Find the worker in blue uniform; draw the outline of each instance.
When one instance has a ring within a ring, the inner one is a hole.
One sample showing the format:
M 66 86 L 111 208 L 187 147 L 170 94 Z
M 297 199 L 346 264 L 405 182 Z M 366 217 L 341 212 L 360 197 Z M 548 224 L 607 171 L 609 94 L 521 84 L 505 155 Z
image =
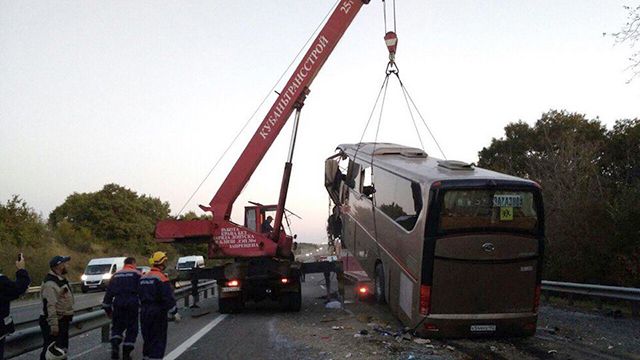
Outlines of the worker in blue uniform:
M 15 328 L 13 321 L 10 315 L 10 302 L 26 292 L 31 281 L 27 271 L 25 269 L 25 262 L 22 254 L 18 254 L 18 259 L 15 263 L 17 270 L 15 274 L 16 278 L 15 282 L 8 278 L 8 277 L 0 273 L 0 359 L 4 359 L 4 343 L 7 335 L 14 332 Z
M 111 359 L 119 359 L 119 355 L 120 345 L 122 344 L 123 360 L 131 360 L 130 355 L 134 348 L 138 332 L 139 300 L 138 291 L 141 274 L 136 268 L 136 262 L 134 257 L 127 257 L 124 261 L 124 267 L 113 275 L 111 279 L 104 298 L 102 306 L 108 316 L 112 318 L 111 333 L 110 341 L 112 346 Z
M 168 278 L 163 272 L 168 259 L 165 252 L 158 251 L 153 254 L 149 261 L 152 267 L 150 271 L 143 275 L 140 280 L 139 293 L 141 308 L 140 316 L 143 341 L 143 359 L 147 360 L 162 359 L 165 353 L 167 338 L 168 316 L 172 315 L 175 321 L 180 321 L 180 316 L 177 311 L 176 301 Z

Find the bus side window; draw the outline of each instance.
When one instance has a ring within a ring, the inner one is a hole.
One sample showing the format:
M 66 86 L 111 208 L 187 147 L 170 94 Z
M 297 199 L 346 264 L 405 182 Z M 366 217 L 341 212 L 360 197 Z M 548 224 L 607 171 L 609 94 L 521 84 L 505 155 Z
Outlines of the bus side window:
M 418 218 L 424 206 L 420 184 L 401 177 L 383 170 L 379 170 L 375 173 L 376 189 L 375 197 L 377 207 L 397 224 L 410 232 L 414 228 Z

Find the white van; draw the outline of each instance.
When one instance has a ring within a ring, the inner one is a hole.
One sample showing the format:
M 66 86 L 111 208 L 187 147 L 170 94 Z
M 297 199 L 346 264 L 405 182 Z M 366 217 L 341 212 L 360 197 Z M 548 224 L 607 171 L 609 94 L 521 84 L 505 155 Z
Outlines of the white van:
M 123 268 L 124 266 L 125 257 L 114 257 L 112 258 L 99 258 L 90 260 L 81 278 L 81 291 L 85 293 L 90 290 L 99 289 L 104 290 L 115 272 Z
M 180 257 L 175 268 L 179 271 L 191 270 L 197 268 L 205 268 L 204 256 L 193 256 L 188 256 Z

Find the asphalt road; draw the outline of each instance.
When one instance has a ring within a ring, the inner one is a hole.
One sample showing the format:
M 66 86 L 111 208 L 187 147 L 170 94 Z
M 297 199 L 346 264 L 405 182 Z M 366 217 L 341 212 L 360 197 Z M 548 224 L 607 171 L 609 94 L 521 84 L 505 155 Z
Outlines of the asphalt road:
M 195 310 L 194 317 L 191 309 L 180 309 L 184 319 L 179 323 L 170 322 L 167 351 L 165 359 L 246 359 L 250 358 L 263 359 L 294 359 L 307 358 L 312 355 L 303 347 L 294 348 L 289 341 L 278 334 L 274 324 L 279 316 L 299 316 L 303 313 L 287 314 L 278 311 L 277 304 L 265 302 L 249 308 L 242 314 L 222 315 L 217 312 L 217 298 L 211 298 L 201 301 L 199 310 Z M 101 330 L 95 330 L 71 339 L 69 359 L 94 360 L 110 359 L 110 345 L 101 343 Z M 324 294 L 324 290 L 316 284 L 322 277 L 308 277 L 308 281 L 303 286 L 303 307 L 310 302 L 318 302 L 316 298 Z M 19 360 L 38 360 L 39 352 L 35 351 L 15 358 Z M 140 334 L 134 354 L 134 359 L 141 359 L 142 338 Z M 103 293 L 91 293 L 80 297 L 90 302 Z M 23 312 L 27 312 L 30 306 L 25 304 Z
M 541 307 L 539 329 L 536 337 L 520 339 L 432 341 L 427 345 L 377 334 L 369 328 L 370 335 L 363 337 L 354 336 L 362 329 L 367 329 L 367 321 L 383 321 L 394 326 L 399 325 L 384 306 L 348 301 L 346 311 L 327 310 L 320 298 L 324 293 L 321 276 L 309 276 L 303 286 L 303 310 L 298 313 L 285 313 L 278 310 L 275 304 L 264 303 L 249 307 L 241 314 L 221 315 L 217 312 L 217 301 L 214 297 L 203 301 L 197 317 L 192 317 L 189 309 L 180 309 L 184 317 L 182 322 L 169 324 L 168 348 L 165 360 L 237 359 L 486 359 L 640 359 L 640 320 L 622 319 L 546 306 Z M 70 340 L 70 359 L 93 360 L 110 359 L 109 344 L 100 343 L 100 330 L 95 330 Z M 142 359 L 140 336 L 134 354 L 134 359 Z M 22 360 L 38 359 L 37 351 L 16 358 Z M 88 302 L 92 296 L 100 298 L 101 293 L 86 295 Z M 364 315 L 368 320 L 359 320 Z

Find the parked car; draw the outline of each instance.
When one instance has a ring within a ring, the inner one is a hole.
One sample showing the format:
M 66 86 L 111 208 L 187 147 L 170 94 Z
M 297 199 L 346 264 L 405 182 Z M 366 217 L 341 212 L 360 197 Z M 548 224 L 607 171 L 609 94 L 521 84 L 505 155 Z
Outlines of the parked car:
M 151 268 L 148 266 L 138 266 L 135 268 L 143 274 L 145 274 L 150 271 Z
M 85 293 L 90 290 L 105 290 L 108 285 L 111 278 L 115 272 L 123 268 L 125 257 L 113 257 L 111 258 L 99 258 L 90 260 L 81 278 L 81 291 Z

